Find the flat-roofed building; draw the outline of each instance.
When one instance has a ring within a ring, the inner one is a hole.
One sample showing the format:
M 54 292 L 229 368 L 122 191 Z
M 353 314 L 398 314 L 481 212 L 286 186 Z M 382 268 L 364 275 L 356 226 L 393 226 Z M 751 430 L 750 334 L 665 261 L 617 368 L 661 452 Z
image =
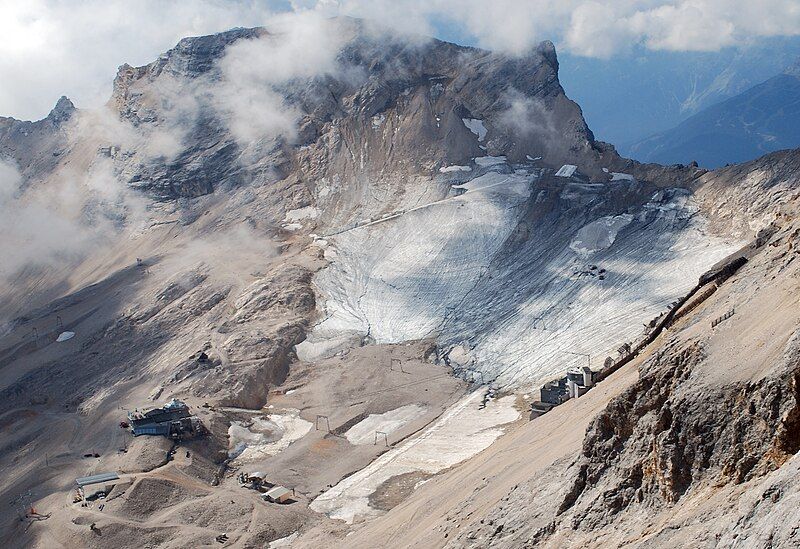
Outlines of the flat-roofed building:
M 266 492 L 262 497 L 267 501 L 275 503 L 284 503 L 291 499 L 293 495 L 293 491 L 289 489 L 282 486 L 275 486 Z

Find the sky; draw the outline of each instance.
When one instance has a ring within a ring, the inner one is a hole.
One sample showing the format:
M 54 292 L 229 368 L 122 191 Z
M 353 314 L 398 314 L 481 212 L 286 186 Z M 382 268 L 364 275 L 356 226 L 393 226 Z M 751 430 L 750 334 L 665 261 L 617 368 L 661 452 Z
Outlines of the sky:
M 181 38 L 217 32 L 236 27 L 268 25 L 278 13 L 315 11 L 327 15 L 347 15 L 374 19 L 390 27 L 431 35 L 447 40 L 520 54 L 544 39 L 553 40 L 559 51 L 587 57 L 612 58 L 637 47 L 673 51 L 715 51 L 764 37 L 800 35 L 800 0 L 225 0 L 26 0 L 0 0 L 0 115 L 24 119 L 40 119 L 46 115 L 61 95 L 68 95 L 78 107 L 97 107 L 108 99 L 117 67 L 125 62 L 135 66 L 151 62 Z

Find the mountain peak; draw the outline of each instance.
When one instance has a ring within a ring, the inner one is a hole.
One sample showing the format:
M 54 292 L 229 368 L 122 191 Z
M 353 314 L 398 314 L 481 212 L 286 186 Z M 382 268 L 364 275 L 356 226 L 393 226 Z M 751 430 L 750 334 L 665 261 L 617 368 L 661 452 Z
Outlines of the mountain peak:
M 51 120 L 57 125 L 69 119 L 75 111 L 76 109 L 72 101 L 67 96 L 61 96 L 53 108 L 48 115 L 47 119 Z

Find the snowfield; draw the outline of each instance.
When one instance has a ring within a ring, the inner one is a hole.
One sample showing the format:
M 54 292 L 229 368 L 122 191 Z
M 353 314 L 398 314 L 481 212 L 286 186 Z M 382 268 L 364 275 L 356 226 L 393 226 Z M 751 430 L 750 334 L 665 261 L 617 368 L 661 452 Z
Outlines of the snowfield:
M 324 256 L 332 263 L 318 275 L 315 282 L 324 300 L 324 320 L 316 326 L 308 340 L 297 347 L 302 356 L 313 357 L 315 348 L 322 354 L 330 349 L 330 342 L 348 334 L 371 338 L 378 343 L 391 343 L 427 337 L 439 329 L 449 310 L 455 309 L 486 272 L 492 259 L 515 226 L 528 196 L 530 176 L 491 172 L 472 180 L 476 188 L 458 196 L 449 198 L 412 210 L 388 222 L 353 229 L 330 238 Z
M 618 216 L 610 216 L 602 218 L 587 225 L 581 228 L 578 232 L 569 247 L 577 254 L 583 257 L 587 257 L 593 253 L 609 248 L 613 244 L 618 232 L 632 222 L 633 216 L 629 214 L 625 214 Z

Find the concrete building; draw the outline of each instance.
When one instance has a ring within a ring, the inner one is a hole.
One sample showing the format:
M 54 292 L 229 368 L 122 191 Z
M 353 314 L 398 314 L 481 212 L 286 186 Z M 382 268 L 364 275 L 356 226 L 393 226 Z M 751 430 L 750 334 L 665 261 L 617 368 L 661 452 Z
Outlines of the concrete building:
M 114 487 L 120 478 L 118 473 L 112 472 L 108 472 L 89 476 L 76 478 L 75 481 L 77 488 L 77 495 L 75 501 L 88 500 L 92 500 L 98 497 L 105 497 Z
M 135 411 L 127 413 L 133 436 L 146 435 L 164 436 L 175 438 L 188 435 L 193 436 L 201 430 L 201 424 L 198 418 L 192 416 L 188 406 L 181 401 L 174 399 L 162 407 L 153 409 L 146 412 Z
M 573 379 L 569 378 L 567 380 L 568 394 L 570 399 L 573 398 L 577 398 L 578 394 L 577 393 L 577 389 L 578 385 L 577 384 Z
M 540 393 L 540 400 L 545 403 L 557 405 L 569 399 L 569 394 L 565 378 L 551 381 L 542 386 Z
M 577 398 L 585 394 L 594 384 L 594 372 L 588 367 L 570 369 L 564 377 L 545 383 L 540 390 L 540 400 L 531 404 L 531 409 L 530 420 L 547 412 L 554 407 L 572 398 Z
M 592 370 L 587 366 L 582 367 L 583 386 L 587 388 L 592 387 L 594 383 L 593 374 Z
M 555 405 L 540 401 L 534 401 L 531 405 L 530 419 L 533 419 L 550 411 Z
M 80 488 L 96 484 L 106 483 L 117 480 L 120 478 L 118 473 L 108 472 L 85 477 L 80 477 L 75 480 L 77 486 Z

